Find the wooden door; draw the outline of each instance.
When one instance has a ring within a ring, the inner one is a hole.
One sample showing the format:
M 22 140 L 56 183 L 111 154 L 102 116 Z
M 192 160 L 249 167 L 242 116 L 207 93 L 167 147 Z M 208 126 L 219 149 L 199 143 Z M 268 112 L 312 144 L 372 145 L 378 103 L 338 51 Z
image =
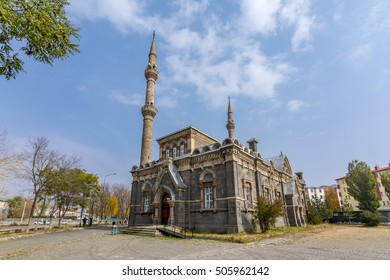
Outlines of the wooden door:
M 169 194 L 164 194 L 162 198 L 161 215 L 161 224 L 166 225 L 168 224 L 168 222 L 170 214 L 170 208 L 168 202 Z

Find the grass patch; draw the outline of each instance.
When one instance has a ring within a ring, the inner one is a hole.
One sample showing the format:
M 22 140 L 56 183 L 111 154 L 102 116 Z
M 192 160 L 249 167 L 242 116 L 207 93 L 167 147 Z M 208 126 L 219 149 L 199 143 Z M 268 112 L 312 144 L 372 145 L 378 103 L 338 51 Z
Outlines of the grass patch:
M 60 228 L 55 226 L 56 227 L 48 228 L 30 228 L 29 233 L 28 231 L 27 233 L 25 228 L 20 229 L 15 232 L 14 230 L 9 232 L 0 232 L 0 238 L 17 237 L 30 236 L 36 234 L 46 233 L 59 232 L 57 231 L 72 230 L 78 228 L 76 227 L 68 226 L 64 226 Z
M 258 232 L 248 233 L 224 234 L 201 233 L 197 232 L 192 235 L 196 238 L 217 240 L 225 242 L 242 243 L 258 242 L 267 239 L 290 236 L 299 234 L 312 233 L 318 232 L 323 230 L 331 225 L 325 224 L 320 225 L 311 225 L 303 227 L 289 227 L 287 226 L 274 228 L 265 233 Z

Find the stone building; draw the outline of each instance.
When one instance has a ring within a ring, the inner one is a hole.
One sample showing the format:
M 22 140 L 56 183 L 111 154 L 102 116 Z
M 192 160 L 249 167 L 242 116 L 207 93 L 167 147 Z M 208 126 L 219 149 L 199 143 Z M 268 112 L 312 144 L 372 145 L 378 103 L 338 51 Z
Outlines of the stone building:
M 152 151 L 152 134 L 153 120 L 157 111 L 154 105 L 154 86 L 157 79 L 155 39 L 153 35 L 148 64 L 145 70 L 145 77 L 147 81 L 145 104 L 141 110 L 143 117 L 143 129 L 140 165 L 132 168 L 131 173 L 133 177 L 129 226 L 146 225 L 172 225 L 207 232 L 233 233 L 253 230 L 252 222 L 257 196 L 263 196 L 269 201 L 282 198 L 284 206 L 284 215 L 278 219 L 277 225 L 285 225 L 298 226 L 305 225 L 305 211 L 304 190 L 305 182 L 300 171 L 294 174 L 286 155 L 282 154 L 271 158 L 263 158 L 257 148 L 258 142 L 254 137 L 247 141 L 247 147 L 234 137 L 235 126 L 230 98 L 228 104 L 227 124 L 228 138 L 220 141 L 192 126 L 187 127 L 157 139 L 159 146 L 159 158 L 153 161 L 151 157 Z

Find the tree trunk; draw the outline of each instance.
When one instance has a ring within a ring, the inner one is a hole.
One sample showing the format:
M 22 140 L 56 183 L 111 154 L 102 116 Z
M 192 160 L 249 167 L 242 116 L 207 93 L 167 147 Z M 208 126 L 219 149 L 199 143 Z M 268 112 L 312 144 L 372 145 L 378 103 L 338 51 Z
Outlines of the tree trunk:
M 33 222 L 32 219 L 35 209 L 36 204 L 38 197 L 38 196 L 36 193 L 32 204 L 30 213 L 28 222 L 26 227 L 26 231 L 28 234 L 29 230 L 29 227 L 32 226 Z

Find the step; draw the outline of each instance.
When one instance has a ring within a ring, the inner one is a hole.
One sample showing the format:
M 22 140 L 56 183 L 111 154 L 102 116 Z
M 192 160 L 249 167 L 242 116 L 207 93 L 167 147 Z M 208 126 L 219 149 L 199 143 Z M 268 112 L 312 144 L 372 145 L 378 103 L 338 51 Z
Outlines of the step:
M 120 233 L 127 234 L 139 235 L 144 236 L 154 236 L 161 235 L 161 233 L 157 230 L 155 226 L 149 227 L 151 226 L 144 226 L 146 227 L 138 226 L 131 226 L 133 227 L 129 227 L 120 231 Z

